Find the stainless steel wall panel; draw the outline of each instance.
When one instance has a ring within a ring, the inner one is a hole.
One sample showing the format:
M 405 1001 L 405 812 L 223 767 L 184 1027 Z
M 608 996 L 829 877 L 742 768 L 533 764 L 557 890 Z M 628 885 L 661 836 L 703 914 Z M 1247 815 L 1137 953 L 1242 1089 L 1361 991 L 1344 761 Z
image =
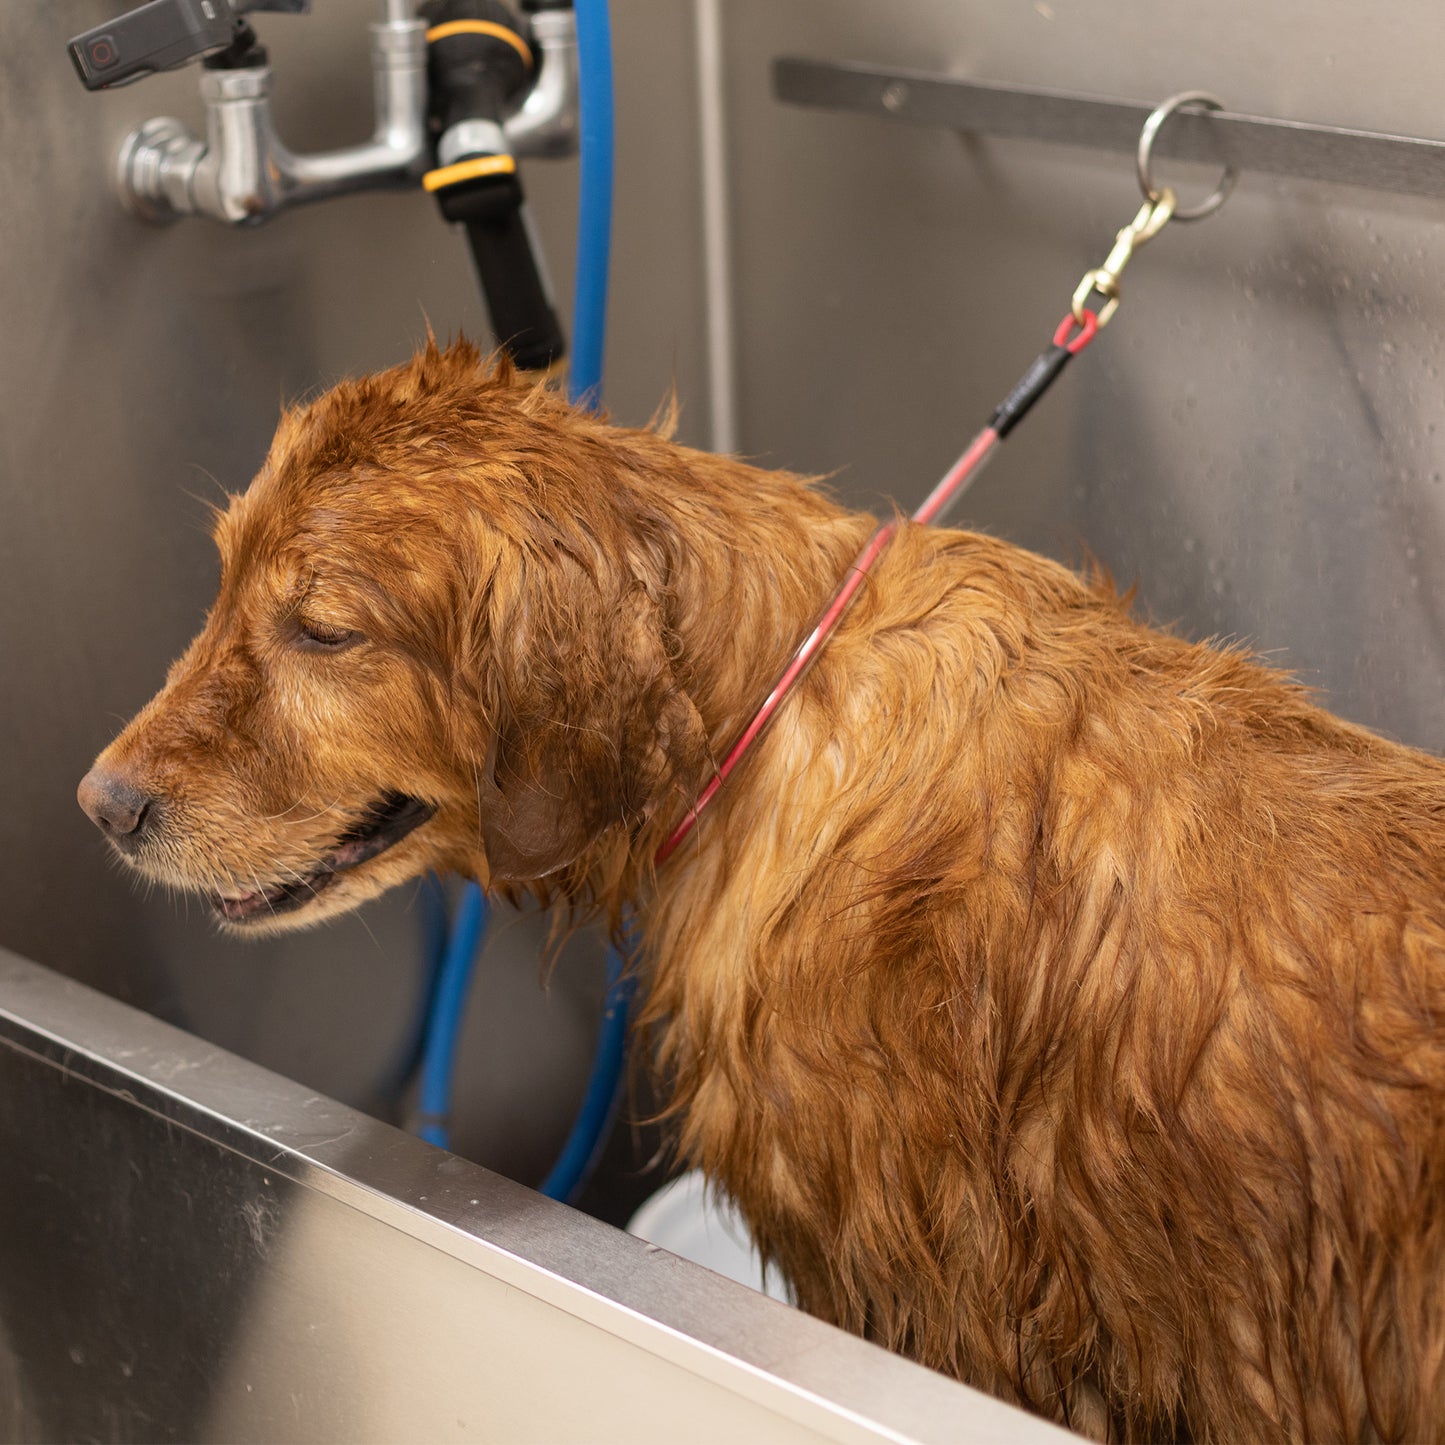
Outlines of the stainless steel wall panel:
M 1127 3 L 784 5 L 742 0 L 727 11 L 744 447 L 804 471 L 838 471 L 837 486 L 859 500 L 917 502 L 1051 333 L 1080 274 L 1099 261 L 1140 200 L 1128 159 L 1027 141 L 996 141 L 778 105 L 770 97 L 769 62 L 781 54 L 859 61 L 1038 86 L 1158 99 L 1183 88 L 1213 89 L 1236 111 L 1438 138 L 1439 25 L 1432 7 L 1254 6 L 1223 0 L 1188 8 Z M 1336 711 L 1421 746 L 1445 746 L 1445 638 L 1436 602 L 1445 537 L 1440 370 L 1445 316 L 1438 280 L 1445 258 L 1438 202 L 1247 174 L 1221 212 L 1193 226 L 1172 225 L 1130 264 L 1119 317 L 1012 439 L 959 510 L 958 519 L 1072 560 L 1090 551 L 1140 590 L 1141 607 L 1191 634 L 1247 640 L 1318 688 Z M 1163 163 L 1163 172 L 1207 187 L 1211 172 Z

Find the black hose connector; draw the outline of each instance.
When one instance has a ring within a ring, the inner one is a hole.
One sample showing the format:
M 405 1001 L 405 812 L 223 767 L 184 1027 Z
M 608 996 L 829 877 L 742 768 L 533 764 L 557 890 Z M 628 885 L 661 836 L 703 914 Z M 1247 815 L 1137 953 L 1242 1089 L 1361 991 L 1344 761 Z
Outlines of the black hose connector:
M 431 125 L 440 136 L 469 118 L 500 122 L 508 104 L 529 85 L 536 63 L 524 23 L 502 0 L 429 0 L 417 12 L 427 22 L 429 105 Z
M 418 11 L 428 22 L 429 120 L 437 140 L 438 166 L 424 177 L 425 188 L 436 195 L 445 219 L 464 225 L 497 341 L 521 370 L 545 370 L 565 354 L 565 342 L 529 232 L 521 183 L 501 125 L 502 117 L 533 80 L 536 64 L 523 22 L 500 0 L 431 0 Z
M 1072 358 L 1070 351 L 1063 345 L 1055 343 L 1037 357 L 1016 385 L 995 410 L 990 420 L 990 425 L 1001 440 L 1005 439 L 1052 383 Z
M 514 171 L 452 183 L 436 192 L 446 219 L 464 224 L 497 341 L 521 370 L 544 370 L 566 355 L 565 339 L 536 259 L 524 214 L 522 186 Z
M 203 68 L 210 70 L 232 70 L 264 67 L 269 63 L 268 51 L 260 44 L 253 28 L 245 20 L 238 20 L 234 37 L 230 45 L 207 56 L 202 62 Z

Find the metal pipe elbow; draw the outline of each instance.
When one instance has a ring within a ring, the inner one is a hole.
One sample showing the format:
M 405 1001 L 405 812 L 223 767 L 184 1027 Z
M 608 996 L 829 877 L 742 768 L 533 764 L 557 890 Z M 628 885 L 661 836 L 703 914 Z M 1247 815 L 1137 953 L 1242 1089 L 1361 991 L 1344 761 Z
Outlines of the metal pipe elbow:
M 502 122 L 506 140 L 514 155 L 550 158 L 567 156 L 577 152 L 579 121 L 579 85 L 575 14 L 569 9 L 537 12 L 531 18 L 532 35 L 542 59 L 537 78 L 518 110 Z
M 270 65 L 204 72 L 200 88 L 206 111 L 206 141 L 197 141 L 180 122 L 165 117 L 149 121 L 124 140 L 118 163 L 118 183 L 127 205 L 149 220 L 163 220 L 200 213 L 229 224 L 256 224 L 285 207 L 355 190 L 415 183 L 427 161 L 425 26 L 418 20 L 397 20 L 371 26 L 376 124 L 372 139 L 363 145 L 310 155 L 289 151 L 275 134 L 270 107 L 272 76 Z

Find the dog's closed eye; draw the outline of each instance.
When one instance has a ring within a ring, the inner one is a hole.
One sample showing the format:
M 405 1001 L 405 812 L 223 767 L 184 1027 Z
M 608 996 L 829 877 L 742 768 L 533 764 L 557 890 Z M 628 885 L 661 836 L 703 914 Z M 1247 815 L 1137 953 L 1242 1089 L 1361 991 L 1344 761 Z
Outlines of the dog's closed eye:
M 316 652 L 340 652 L 357 645 L 365 640 L 364 636 L 358 631 L 331 624 L 298 618 L 295 644 L 300 650 Z

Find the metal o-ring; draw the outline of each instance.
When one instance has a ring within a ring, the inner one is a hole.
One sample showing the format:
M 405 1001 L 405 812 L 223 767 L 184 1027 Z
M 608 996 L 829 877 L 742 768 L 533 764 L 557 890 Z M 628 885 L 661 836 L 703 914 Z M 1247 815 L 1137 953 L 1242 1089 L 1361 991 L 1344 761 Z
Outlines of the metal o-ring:
M 1210 110 L 1224 110 L 1224 102 L 1210 93 L 1199 91 L 1185 91 L 1169 97 L 1150 114 L 1142 128 L 1136 154 L 1136 163 L 1139 182 L 1147 199 L 1156 203 L 1164 193 L 1155 184 L 1151 173 L 1152 150 L 1157 134 L 1167 119 L 1185 106 L 1201 106 Z M 1189 208 L 1175 207 L 1173 219 L 1184 221 L 1200 219 L 1219 209 L 1237 181 L 1237 172 L 1227 163 L 1223 175 L 1213 193 L 1200 203 Z

